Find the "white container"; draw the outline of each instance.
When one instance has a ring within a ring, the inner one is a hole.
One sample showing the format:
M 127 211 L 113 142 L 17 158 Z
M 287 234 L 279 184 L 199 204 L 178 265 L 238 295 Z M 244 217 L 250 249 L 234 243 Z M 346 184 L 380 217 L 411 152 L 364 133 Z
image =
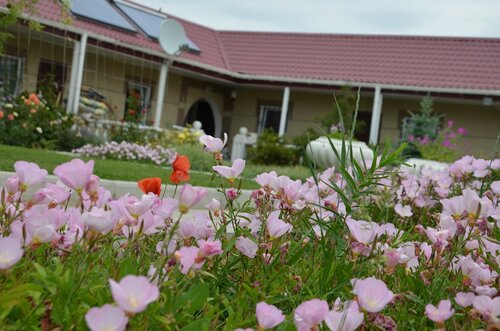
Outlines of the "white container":
M 310 142 L 306 148 L 306 152 L 309 158 L 318 166 L 326 168 L 334 166 L 338 167 L 340 163 L 335 154 L 327 137 L 323 136 L 315 140 Z M 372 160 L 373 156 L 372 150 L 363 142 L 357 141 L 352 141 L 353 157 L 357 162 L 362 163 L 364 158 L 365 161 Z M 342 148 L 342 140 L 338 139 L 330 139 L 340 155 Z M 346 148 L 349 149 L 349 142 L 346 141 Z
M 449 164 L 442 162 L 417 158 L 411 158 L 406 161 L 406 163 L 410 166 L 402 166 L 401 168 L 415 173 L 417 174 L 419 173 L 425 168 L 431 169 L 435 171 L 439 171 L 443 170 L 449 166 Z

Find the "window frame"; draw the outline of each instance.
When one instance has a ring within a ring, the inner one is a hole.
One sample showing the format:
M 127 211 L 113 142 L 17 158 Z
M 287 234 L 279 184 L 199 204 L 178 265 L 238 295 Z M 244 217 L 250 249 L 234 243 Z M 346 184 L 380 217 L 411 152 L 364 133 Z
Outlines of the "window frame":
M 0 55 L 0 65 L 1 67 L 5 59 L 7 59 L 6 63 L 10 58 L 10 61 L 14 60 L 17 62 L 16 77 L 14 91 L 5 93 L 2 92 L 4 89 L 0 87 L 0 97 L 5 97 L 9 95 L 17 95 L 21 92 L 23 81 L 23 72 L 25 59 L 22 57 L 14 56 L 6 54 L 2 54 L 4 55 Z

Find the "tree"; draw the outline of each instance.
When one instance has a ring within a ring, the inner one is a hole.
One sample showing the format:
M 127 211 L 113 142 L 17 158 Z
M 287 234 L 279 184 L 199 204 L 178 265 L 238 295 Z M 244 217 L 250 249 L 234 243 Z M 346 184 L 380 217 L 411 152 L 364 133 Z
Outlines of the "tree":
M 0 14 L 0 55 L 5 53 L 5 42 L 13 36 L 8 32 L 7 33 L 8 28 L 16 24 L 23 14 L 36 15 L 37 11 L 36 5 L 38 4 L 39 0 L 8 0 L 6 7 L 8 12 Z M 61 16 L 63 19 L 63 23 L 67 24 L 71 24 L 71 17 L 69 14 L 69 0 L 63 0 L 61 3 Z M 32 20 L 28 20 L 29 27 L 35 30 L 39 31 L 43 28 L 41 24 Z M 53 1 L 59 3 L 57 0 Z

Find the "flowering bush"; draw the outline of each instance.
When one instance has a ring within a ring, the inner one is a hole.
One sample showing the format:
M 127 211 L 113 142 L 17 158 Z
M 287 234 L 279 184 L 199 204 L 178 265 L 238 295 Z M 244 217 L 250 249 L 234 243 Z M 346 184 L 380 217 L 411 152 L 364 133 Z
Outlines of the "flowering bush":
M 158 165 L 168 165 L 172 163 L 177 153 L 173 149 L 165 148 L 159 145 L 153 148 L 150 144 L 142 145 L 123 141 L 119 143 L 113 141 L 98 145 L 94 145 L 88 144 L 77 149 L 73 150 L 73 152 L 82 156 L 95 157 L 102 157 L 108 159 L 131 160 L 152 163 Z
M 384 151 L 369 164 L 361 166 L 343 150 L 340 168 L 329 169 L 302 182 L 272 172 L 260 174 L 255 179 L 262 186 L 252 193 L 251 201 L 241 201 L 237 178 L 246 163 L 237 159 L 231 166 L 223 164 L 220 152 L 224 142 L 205 138 L 207 152 L 214 154 L 214 171 L 225 198 L 222 202 L 213 198 L 202 210 L 197 207 L 206 195 L 206 190 L 185 184 L 171 197 L 160 197 L 160 180 L 150 179 L 138 183 L 145 193 L 142 197 L 126 196 L 113 198 L 92 173 L 94 161 L 84 162 L 77 159 L 59 166 L 54 171 L 60 182 L 43 186 L 47 172 L 33 163 L 15 162 L 16 173 L 6 181 L 0 200 L 0 324 L 10 329 L 71 329 L 114 330 L 178 329 L 203 330 L 243 328 L 297 330 L 414 329 L 494 329 L 500 326 L 498 285 L 500 201 L 499 160 L 488 161 L 466 156 L 442 171 L 424 170 L 419 176 L 397 169 L 400 150 L 393 153 Z M 183 160 L 172 172 L 189 170 Z
M 415 138 L 412 134 L 408 137 L 408 141 L 414 144 L 424 159 L 446 162 L 451 162 L 457 159 L 459 155 L 458 147 L 457 144 L 461 138 L 467 134 L 467 130 L 461 127 L 456 130 L 453 130 L 454 121 L 449 120 L 446 128 L 440 130 L 434 140 L 427 135 Z
M 76 123 L 78 119 L 72 115 L 68 115 L 65 111 L 58 106 L 47 103 L 45 100 L 33 93 L 29 94 L 25 93 L 19 96 L 0 101 L 0 143 L 20 146 L 67 150 L 84 144 L 83 138 L 77 136 L 72 132 L 71 127 Z

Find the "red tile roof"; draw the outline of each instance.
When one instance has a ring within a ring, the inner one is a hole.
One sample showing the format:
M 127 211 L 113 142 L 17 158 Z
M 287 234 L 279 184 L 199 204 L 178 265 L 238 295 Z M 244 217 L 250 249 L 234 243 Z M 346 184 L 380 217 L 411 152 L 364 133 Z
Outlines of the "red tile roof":
M 177 19 L 184 27 L 189 38 L 201 48 L 202 52 L 198 55 L 185 52 L 181 55 L 182 59 L 193 61 L 197 64 L 208 66 L 213 70 L 221 70 L 253 76 L 270 77 L 299 80 L 336 81 L 348 81 L 355 85 L 359 83 L 474 90 L 485 90 L 500 91 L 500 39 L 492 38 L 427 37 L 320 34 L 219 31 L 166 14 L 170 17 Z M 140 32 L 134 34 L 96 22 L 75 17 L 72 26 L 92 33 L 111 38 L 124 43 L 160 52 L 160 45 Z M 45 20 L 57 22 L 61 22 L 61 11 L 55 0 L 39 0 L 37 16 Z M 0 0 L 0 6 L 5 5 L 7 0 Z

